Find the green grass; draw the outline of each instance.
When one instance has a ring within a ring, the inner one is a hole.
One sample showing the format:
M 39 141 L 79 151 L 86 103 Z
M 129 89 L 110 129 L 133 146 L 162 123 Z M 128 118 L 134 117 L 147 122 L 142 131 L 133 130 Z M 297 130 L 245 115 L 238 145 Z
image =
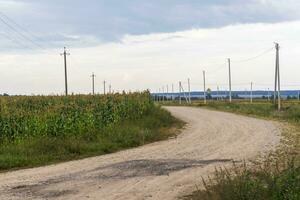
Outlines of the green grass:
M 270 161 L 265 161 L 263 165 L 257 165 L 254 167 L 247 167 L 246 164 L 242 167 L 233 166 L 232 170 L 221 169 L 215 171 L 214 178 L 207 181 L 202 180 L 206 190 L 199 190 L 190 196 L 186 197 L 186 199 L 195 200 L 296 200 L 300 199 L 300 166 L 295 165 L 294 161 L 291 160 L 286 163 L 278 162 L 274 165 L 274 162 Z
M 134 120 L 129 119 L 95 130 L 90 130 L 83 134 L 71 135 L 58 135 L 54 137 L 49 135 L 30 137 L 25 139 L 2 143 L 0 147 L 0 171 L 4 171 L 14 169 L 25 168 L 45 165 L 71 160 L 78 159 L 115 152 L 120 150 L 139 146 L 151 142 L 165 139 L 177 133 L 176 131 L 183 125 L 183 123 L 172 117 L 170 113 L 155 105 L 151 110 L 147 111 L 143 116 Z
M 273 104 L 268 102 L 263 102 L 259 101 L 254 103 L 242 102 L 229 103 L 227 102 L 210 102 L 207 104 L 200 103 L 196 104 L 197 106 L 211 108 L 213 109 L 236 113 L 249 115 L 251 116 L 255 116 L 274 119 L 291 122 L 300 124 L 300 103 L 286 102 L 283 104 L 282 109 L 281 111 L 277 111 L 277 107 Z

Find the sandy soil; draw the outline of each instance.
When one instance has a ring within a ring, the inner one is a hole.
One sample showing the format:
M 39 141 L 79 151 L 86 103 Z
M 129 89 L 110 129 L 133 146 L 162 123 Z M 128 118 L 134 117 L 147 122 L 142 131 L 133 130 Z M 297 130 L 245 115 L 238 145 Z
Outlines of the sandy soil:
M 174 199 L 195 190 L 197 184 L 201 184 L 201 177 L 205 177 L 211 173 L 216 166 L 228 165 L 233 161 L 240 161 L 253 158 L 259 154 L 268 151 L 276 146 L 280 140 L 280 133 L 278 125 L 268 121 L 219 112 L 196 108 L 174 107 L 167 108 L 175 116 L 187 122 L 187 126 L 181 135 L 176 138 L 113 154 L 64 163 L 55 165 L 0 174 L 0 199 L 79 199 L 102 199 L 106 200 L 125 199 L 161 199 L 165 200 Z

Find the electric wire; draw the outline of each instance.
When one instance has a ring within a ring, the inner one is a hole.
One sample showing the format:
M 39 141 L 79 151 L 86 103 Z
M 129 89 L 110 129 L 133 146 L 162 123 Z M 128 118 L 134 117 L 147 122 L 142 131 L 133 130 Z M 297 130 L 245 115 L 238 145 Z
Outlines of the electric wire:
M 9 17 L 7 15 L 0 11 L 0 15 L 1 15 L 17 27 L 21 30 L 25 32 L 33 38 L 38 39 L 36 40 L 40 40 L 38 36 L 35 35 L 35 34 L 28 30 L 23 26 L 22 26 L 16 22 L 16 21 Z
M 18 43 L 21 47 L 33 50 L 36 50 L 36 47 L 40 49 L 44 52 L 46 52 L 52 54 L 58 54 L 56 53 L 58 52 L 53 49 L 46 48 L 42 45 L 40 44 L 43 42 L 40 38 L 30 31 L 29 31 L 23 26 L 17 23 L 16 21 L 9 17 L 7 15 L 0 11 L 0 22 L 9 28 L 9 33 L 5 32 L 10 36 L 4 36 L 9 40 L 15 43 Z M 11 37 L 16 36 L 13 38 Z M 26 43 L 26 45 L 23 44 Z
M 248 62 L 256 59 L 261 57 L 265 55 L 275 49 L 274 48 L 274 47 L 271 48 L 266 50 L 259 54 L 255 56 L 240 60 L 234 61 L 236 60 L 230 60 L 235 63 L 239 63 Z
M 2 32 L 0 32 L 1 35 L 13 43 L 14 43 L 20 47 L 25 49 L 29 48 L 29 47 L 23 44 L 21 44 L 23 43 L 19 41 L 6 34 Z
M 22 33 L 14 27 L 11 25 L 0 16 L 0 21 L 10 29 L 18 35 L 32 44 L 37 47 L 43 50 L 45 50 L 45 48 L 40 45 L 24 34 Z

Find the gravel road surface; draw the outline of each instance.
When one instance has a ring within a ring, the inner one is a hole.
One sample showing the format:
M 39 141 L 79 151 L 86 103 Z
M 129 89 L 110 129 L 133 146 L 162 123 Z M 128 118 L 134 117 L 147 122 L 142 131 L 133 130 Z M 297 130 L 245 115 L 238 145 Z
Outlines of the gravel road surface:
M 166 107 L 172 114 L 188 123 L 182 133 L 176 138 L 147 145 L 138 148 L 107 155 L 43 167 L 0 174 L 0 199 L 20 200 L 29 199 L 73 199 L 128 200 L 137 200 L 148 199 L 169 200 L 174 199 L 195 190 L 197 184 L 201 184 L 201 177 L 205 177 L 213 172 L 216 166 L 230 165 L 234 161 L 238 162 L 251 159 L 276 147 L 280 141 L 279 125 L 273 122 L 226 113 L 197 108 L 185 107 Z

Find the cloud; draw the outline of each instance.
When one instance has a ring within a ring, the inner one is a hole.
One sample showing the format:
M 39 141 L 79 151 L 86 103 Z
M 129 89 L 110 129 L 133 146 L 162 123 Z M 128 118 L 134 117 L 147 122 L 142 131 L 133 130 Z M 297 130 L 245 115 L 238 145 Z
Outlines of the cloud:
M 208 28 L 218 28 L 231 25 L 255 23 L 277 23 L 281 22 L 299 20 L 300 16 L 299 12 L 300 4 L 300 0 L 205 0 L 201 1 L 197 0 L 154 0 L 150 1 L 146 0 L 89 0 L 88 3 L 81 0 L 47 0 L 43 1 L 37 0 L 21 0 L 17 1 L 7 0 L 0 0 L 0 7 L 4 13 L 35 34 L 46 48 L 53 48 L 67 45 L 73 47 L 84 46 L 96 46 L 103 42 L 121 41 L 125 35 L 142 35 L 163 32 L 177 32 L 191 29 Z M 12 49 L 16 49 L 17 44 L 7 43 Z M 76 35 L 76 38 L 68 38 L 67 35 Z M 2 25 L 2 30 L 9 31 L 8 28 Z
M 3 10 L 10 12 L 13 12 L 20 11 L 26 7 L 27 7 L 27 3 L 13 0 L 1 0 L 0 3 L 0 9 Z
M 220 28 L 206 29 L 192 29 L 183 31 L 138 35 L 127 35 L 118 42 L 106 42 L 95 46 L 72 48 L 68 49 L 71 54 L 68 58 L 69 81 L 70 91 L 78 93 L 89 93 L 91 89 L 90 75 L 93 71 L 97 75 L 96 84 L 97 92 L 102 92 L 102 80 L 107 80 L 115 90 L 139 90 L 148 88 L 154 91 L 163 86 L 173 84 L 177 86 L 180 79 L 186 88 L 186 78 L 191 78 L 192 90 L 202 90 L 202 70 L 207 70 L 207 85 L 214 90 L 218 84 L 223 89 L 227 89 L 227 67 L 226 60 L 229 56 L 232 60 L 233 90 L 249 88 L 250 81 L 254 82 L 254 89 L 264 89 L 273 87 L 274 77 L 274 51 L 246 63 L 237 63 L 236 61 L 255 56 L 274 46 L 273 42 L 278 41 L 281 46 L 281 73 L 283 89 L 293 89 L 292 85 L 300 85 L 298 74 L 300 73 L 298 55 L 300 48 L 299 36 L 300 32 L 300 21 L 284 22 L 273 24 L 262 24 L 264 23 L 232 25 Z M 8 53 L 0 55 L 1 93 L 5 92 L 13 94 L 38 94 L 63 93 L 64 87 L 63 59 L 59 55 L 61 48 L 53 52 L 37 53 L 33 54 L 23 53 Z M 76 39 L 77 36 L 70 36 Z

